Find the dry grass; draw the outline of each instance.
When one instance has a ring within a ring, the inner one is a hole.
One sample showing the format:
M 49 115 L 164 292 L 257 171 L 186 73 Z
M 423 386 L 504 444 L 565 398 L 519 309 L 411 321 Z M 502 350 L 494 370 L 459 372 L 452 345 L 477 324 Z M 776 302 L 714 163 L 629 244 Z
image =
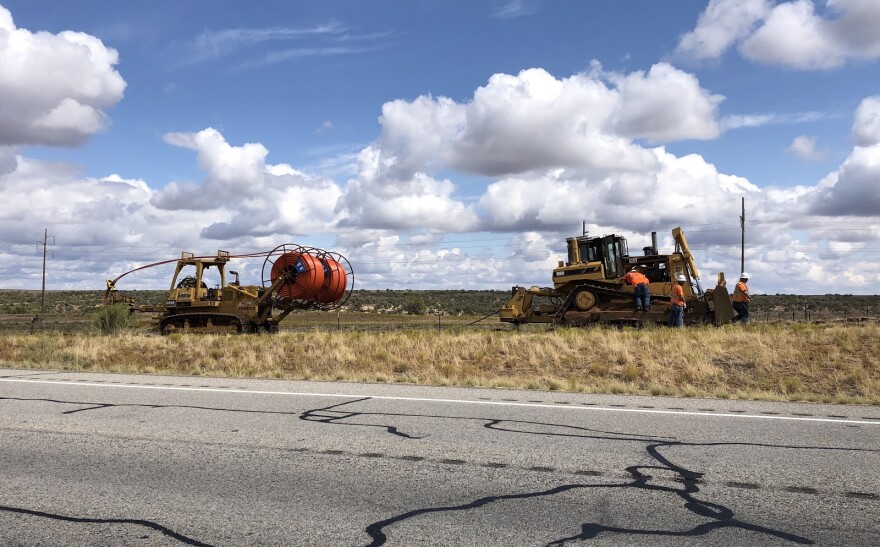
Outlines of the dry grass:
M 880 404 L 880 368 L 874 355 L 880 335 L 878 323 L 817 325 L 812 324 L 731 326 L 723 328 L 565 329 L 538 332 L 449 330 L 445 331 L 336 332 L 318 330 L 267 336 L 224 336 L 123 334 L 114 336 L 38 334 L 2 336 L 0 366 L 120 372 L 425 384 L 751 399 Z

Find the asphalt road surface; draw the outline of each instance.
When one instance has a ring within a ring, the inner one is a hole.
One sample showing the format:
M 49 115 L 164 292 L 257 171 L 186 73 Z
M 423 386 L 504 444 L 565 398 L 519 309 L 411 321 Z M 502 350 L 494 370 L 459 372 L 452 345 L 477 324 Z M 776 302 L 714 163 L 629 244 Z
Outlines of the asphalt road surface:
M 880 408 L 446 388 L 0 370 L 0 545 L 377 545 L 880 545 Z

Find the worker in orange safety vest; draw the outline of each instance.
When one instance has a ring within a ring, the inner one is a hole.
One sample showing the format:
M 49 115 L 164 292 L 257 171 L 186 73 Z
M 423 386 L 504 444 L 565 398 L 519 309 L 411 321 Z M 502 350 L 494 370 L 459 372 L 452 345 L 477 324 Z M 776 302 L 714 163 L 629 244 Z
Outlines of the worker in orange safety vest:
M 732 307 L 739 314 L 733 318 L 732 322 L 741 322 L 746 325 L 749 321 L 749 308 L 750 300 L 749 289 L 747 285 L 749 278 L 749 274 L 742 271 L 739 281 L 736 285 L 732 298 Z
M 683 274 L 678 274 L 675 278 L 675 282 L 672 286 L 671 299 L 671 303 L 668 322 L 668 326 L 675 327 L 683 327 L 684 323 L 684 312 L 686 305 L 682 284 L 687 280 Z
M 638 267 L 634 266 L 623 278 L 624 282 L 634 286 L 634 294 L 636 311 L 648 311 L 650 307 L 649 279 L 644 274 L 640 272 Z

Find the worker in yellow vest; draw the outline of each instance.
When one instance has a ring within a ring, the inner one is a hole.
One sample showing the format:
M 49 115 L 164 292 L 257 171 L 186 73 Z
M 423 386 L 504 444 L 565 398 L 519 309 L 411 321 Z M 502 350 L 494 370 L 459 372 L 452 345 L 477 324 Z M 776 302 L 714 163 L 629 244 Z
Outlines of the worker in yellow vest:
M 678 274 L 675 278 L 675 282 L 672 286 L 671 299 L 671 303 L 668 322 L 668 326 L 675 327 L 683 327 L 684 323 L 684 311 L 686 307 L 686 303 L 684 298 L 683 283 L 687 280 L 683 274 Z
M 750 300 L 749 289 L 747 285 L 749 278 L 749 274 L 742 271 L 739 281 L 736 285 L 732 299 L 732 307 L 739 314 L 732 319 L 733 322 L 741 322 L 746 325 L 749 320 L 749 308 Z

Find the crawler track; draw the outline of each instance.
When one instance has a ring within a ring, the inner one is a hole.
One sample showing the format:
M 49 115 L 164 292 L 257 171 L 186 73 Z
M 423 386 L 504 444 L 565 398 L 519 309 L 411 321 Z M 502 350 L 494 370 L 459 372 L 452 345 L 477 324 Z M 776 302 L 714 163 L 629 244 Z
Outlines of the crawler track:
M 230 314 L 192 312 L 194 313 L 180 313 L 163 318 L 159 324 L 159 329 L 162 335 L 166 335 L 176 332 L 215 333 L 225 333 L 232 332 L 245 334 L 257 331 L 257 325 L 246 319 Z

